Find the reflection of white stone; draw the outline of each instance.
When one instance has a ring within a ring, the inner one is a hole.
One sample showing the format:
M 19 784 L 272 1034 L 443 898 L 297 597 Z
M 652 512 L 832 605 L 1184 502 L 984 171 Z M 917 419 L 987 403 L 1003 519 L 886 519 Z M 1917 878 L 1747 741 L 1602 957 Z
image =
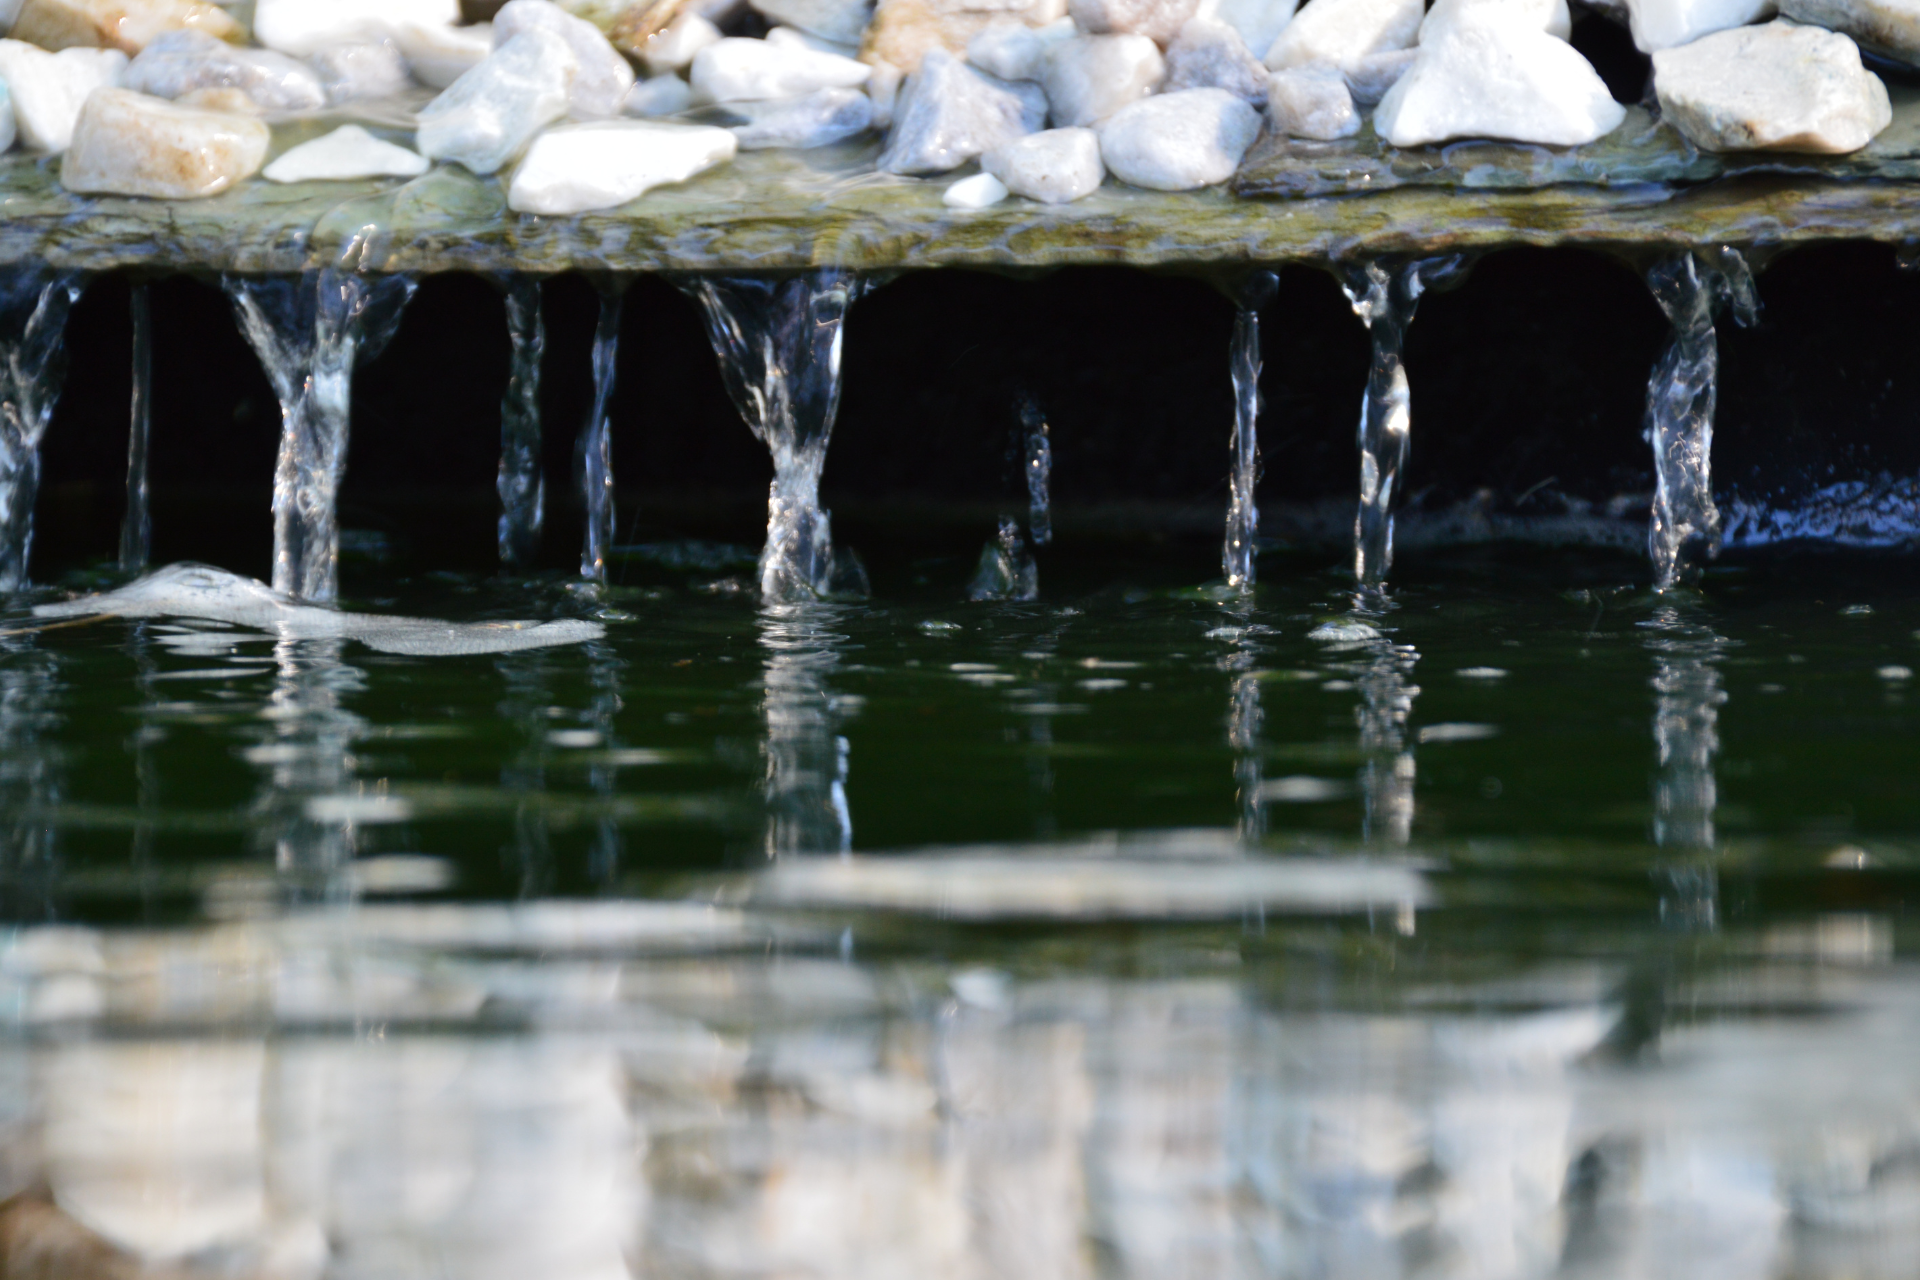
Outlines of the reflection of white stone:
M 1589 63 L 1569 44 L 1534 27 L 1505 19 L 1477 20 L 1457 16 L 1421 45 L 1415 64 L 1386 94 L 1375 113 L 1375 128 L 1390 145 L 1408 147 L 1461 138 L 1491 138 L 1564 146 L 1588 143 L 1620 126 L 1626 115 Z
M 1070 128 L 1044 131 L 1005 143 L 982 157 L 982 167 L 1002 181 L 1010 192 L 1044 203 L 1065 203 L 1078 200 L 1098 189 L 1105 175 L 1098 135 L 1089 128 Z
M 1626 0 L 1635 44 L 1644 53 L 1685 45 L 1705 34 L 1746 25 L 1772 15 L 1776 10 L 1775 0 Z
M 451 28 L 461 20 L 459 0 L 309 0 L 256 0 L 253 25 L 254 38 L 263 46 L 301 58 L 340 44 L 394 39 L 402 26 L 410 24 Z
M 565 216 L 623 205 L 657 186 L 681 182 L 733 157 L 738 145 L 732 132 L 716 127 L 636 121 L 616 121 L 564 126 L 550 130 L 538 137 L 513 175 L 508 198 L 509 207 L 517 212 Z
M 9 86 L 20 143 L 28 149 L 57 153 L 67 149 L 82 106 L 89 94 L 99 87 L 119 84 L 129 61 L 118 51 L 72 49 L 53 54 L 21 41 L 0 38 L 0 78 Z
M 1760 27 L 1716 33 L 1684 47 L 1654 54 L 1654 82 L 1664 117 L 1702 149 L 1717 151 L 1753 149 L 1838 154 L 1859 150 L 1891 122 L 1891 107 L 1884 83 L 1862 67 L 1857 47 L 1846 36 L 1776 21 Z
M 1158 45 L 1143 35 L 1081 36 L 1058 44 L 1049 51 L 1044 81 L 1051 123 L 1057 127 L 1089 126 L 1153 92 L 1165 77 L 1166 66 Z
M 430 159 L 456 161 L 478 175 L 496 172 L 522 151 L 541 129 L 565 116 L 578 63 L 564 40 L 537 29 L 513 38 L 460 78 L 419 113 L 418 150 Z
M 619 114 L 624 100 L 636 81 L 631 65 L 592 24 L 568 13 L 550 0 L 511 0 L 496 14 L 491 28 L 495 48 L 523 32 L 538 29 L 564 39 L 579 65 L 570 92 L 570 109 L 576 118 L 608 118 Z
M 1163 190 L 1187 190 L 1223 182 L 1230 178 L 1260 130 L 1260 114 L 1238 97 L 1221 89 L 1198 89 L 1150 97 L 1122 109 L 1098 125 L 1102 154 L 1109 171 L 1134 186 Z
M 825 88 L 858 88 L 866 83 L 872 72 L 867 63 L 796 46 L 751 39 L 725 38 L 699 49 L 692 59 L 690 81 L 696 97 L 707 102 L 721 103 L 798 97 Z
M 271 181 L 286 183 L 316 180 L 341 180 L 387 176 L 418 176 L 431 168 L 428 160 L 414 152 L 375 137 L 358 125 L 346 125 L 328 134 L 288 150 L 264 168 L 263 175 Z
M 82 110 L 61 167 L 61 184 L 76 192 L 129 195 L 168 199 L 192 199 L 215 195 L 259 171 L 271 137 L 268 127 L 257 118 L 227 112 L 201 110 L 111 87 L 91 94 Z
M 1275 70 L 1324 62 L 1345 71 L 1371 55 L 1407 48 L 1414 44 L 1425 12 L 1422 0 L 1313 0 L 1295 15 L 1265 55 L 1266 65 Z

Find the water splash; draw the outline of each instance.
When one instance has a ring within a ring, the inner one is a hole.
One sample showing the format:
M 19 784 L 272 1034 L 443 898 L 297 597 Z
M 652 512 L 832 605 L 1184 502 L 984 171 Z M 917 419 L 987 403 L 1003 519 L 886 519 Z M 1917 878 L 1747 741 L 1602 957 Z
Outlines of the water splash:
M 504 292 L 511 353 L 509 378 L 501 409 L 501 450 L 497 482 L 502 512 L 498 524 L 498 551 L 503 566 L 521 569 L 530 565 L 537 554 L 544 523 L 546 489 L 543 462 L 542 423 L 539 404 L 541 365 L 546 337 L 539 278 L 529 275 L 508 275 L 499 281 Z
M 1666 883 L 1660 908 L 1663 921 L 1687 927 L 1710 928 L 1717 922 L 1717 874 L 1709 858 L 1716 846 L 1718 717 L 1727 697 L 1719 665 L 1729 646 L 1696 612 L 1682 603 L 1666 602 L 1657 607 L 1652 618 L 1641 624 L 1647 631 L 1646 646 L 1654 658 L 1655 711 L 1652 723 L 1659 770 L 1653 785 L 1653 837 L 1656 844 L 1680 857 L 1663 869 Z
M 40 471 L 39 447 L 50 420 L 65 373 L 64 332 L 68 316 L 81 290 L 82 277 L 78 272 L 53 270 L 36 265 L 0 270 L 0 592 L 17 591 L 27 580 Z
M 1722 541 L 1724 546 L 1761 546 L 1796 540 L 1819 541 L 1847 547 L 1903 547 L 1920 540 L 1920 478 L 1883 472 L 1867 479 L 1856 479 L 1823 486 L 1799 498 L 1776 501 L 1735 496 L 1722 504 Z
M 375 357 L 397 330 L 401 314 L 418 286 L 411 276 L 369 276 L 330 268 L 297 276 L 253 277 L 230 275 L 223 280 L 242 330 L 263 365 L 281 405 L 283 430 L 275 476 L 273 589 L 288 596 L 318 603 L 332 602 L 338 590 L 338 490 L 345 470 L 351 411 L 351 379 L 357 360 Z
M 828 514 L 819 505 L 819 487 L 842 389 L 842 339 L 845 316 L 867 286 L 861 276 L 832 269 L 791 277 L 691 277 L 681 284 L 700 305 L 730 395 L 754 435 L 768 445 L 775 471 L 769 499 L 768 534 L 758 567 L 761 596 L 769 604 L 865 593 L 864 572 L 851 556 L 834 557 Z
M 1031 549 L 1016 520 L 1005 516 L 1000 518 L 997 537 L 984 548 L 974 577 L 968 587 L 968 599 L 976 602 L 1009 600 L 1024 601 L 1036 599 L 1038 595 L 1038 571 Z
M 765 718 L 766 800 L 765 851 L 769 859 L 797 853 L 845 853 L 851 849 L 852 823 L 846 792 L 850 744 L 839 731 L 845 708 L 826 685 L 848 638 L 840 629 L 847 617 L 840 606 L 811 601 L 767 605 L 761 615 L 761 647 L 765 650 L 763 712 Z
M 1255 493 L 1259 467 L 1258 419 L 1261 405 L 1259 387 L 1261 360 L 1259 309 L 1277 293 L 1278 275 L 1264 271 L 1255 273 L 1241 285 L 1230 350 L 1230 368 L 1235 394 L 1235 419 L 1231 443 L 1233 461 L 1229 481 L 1229 499 L 1223 555 L 1223 569 L 1229 589 L 1251 593 L 1255 579 L 1255 553 L 1259 514 Z
M 606 556 L 614 541 L 616 521 L 610 438 L 610 405 L 615 386 L 620 323 L 627 280 L 624 276 L 603 276 L 596 282 L 601 299 L 592 355 L 594 392 L 590 414 L 581 436 L 582 479 L 586 524 L 581 570 L 581 576 L 598 583 L 606 580 Z
M 1368 328 L 1372 343 L 1372 358 L 1359 428 L 1361 459 L 1360 500 L 1355 525 L 1355 577 L 1365 589 L 1382 586 L 1393 558 L 1393 503 L 1410 451 L 1411 396 L 1403 359 L 1405 337 L 1423 292 L 1458 275 L 1465 265 L 1462 257 L 1418 260 L 1393 270 L 1375 261 L 1350 270 L 1343 288 L 1354 310 Z
M 1731 300 L 1739 323 L 1751 324 L 1757 316 L 1758 300 L 1752 275 L 1738 251 L 1725 248 L 1712 252 L 1687 252 L 1665 259 L 1648 270 L 1648 286 L 1673 326 L 1672 339 L 1656 364 L 1649 383 L 1645 435 L 1654 452 L 1656 487 L 1648 541 L 1658 589 L 1665 590 L 1680 581 L 1691 559 L 1716 555 L 1720 545 L 1720 516 L 1711 493 L 1711 449 L 1717 394 L 1718 343 L 1713 319 L 1720 308 Z
M 149 286 L 142 283 L 131 288 L 132 353 L 132 385 L 126 485 L 126 510 L 120 539 L 119 566 L 124 573 L 143 573 L 149 564 L 151 528 L 148 454 L 151 434 L 152 354 L 152 324 Z
M 1024 396 L 1019 407 L 1019 423 L 1024 436 L 1024 471 L 1028 500 L 1028 526 L 1032 543 L 1036 546 L 1048 545 L 1053 538 L 1050 488 L 1052 460 L 1049 426 L 1036 400 Z

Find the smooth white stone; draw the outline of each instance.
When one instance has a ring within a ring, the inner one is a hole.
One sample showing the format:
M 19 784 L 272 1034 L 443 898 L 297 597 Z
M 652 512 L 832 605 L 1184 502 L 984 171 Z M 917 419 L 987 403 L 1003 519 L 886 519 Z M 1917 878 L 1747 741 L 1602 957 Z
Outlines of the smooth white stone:
M 407 23 L 396 27 L 393 39 L 407 60 L 414 78 L 427 87 L 444 90 L 487 58 L 496 46 L 490 26 L 484 24 L 462 27 Z
M 1195 14 L 1199 0 L 1069 0 L 1069 13 L 1080 30 L 1089 34 L 1129 34 L 1146 36 L 1164 48 L 1176 37 L 1180 30 Z
M 1627 0 L 1630 27 L 1636 46 L 1644 53 L 1681 46 L 1713 32 L 1744 26 L 1772 16 L 1776 11 L 1776 0 Z
M 17 135 L 17 128 L 11 94 L 4 80 L 0 80 L 0 154 L 12 147 Z
M 116 88 L 101 88 L 87 97 L 61 165 L 61 184 L 76 192 L 130 195 L 167 199 L 192 199 L 215 195 L 259 171 L 271 138 L 267 124 L 251 116 L 201 110 Z
M 872 126 L 872 102 L 863 91 L 853 89 L 824 89 L 797 99 L 736 104 L 729 109 L 747 118 L 746 124 L 731 128 L 741 149 L 808 148 L 831 144 L 867 132 Z
M 265 112 L 286 113 L 317 109 L 327 104 L 327 94 L 318 75 L 303 62 L 270 50 L 241 48 L 196 31 L 175 31 L 157 37 L 131 62 L 123 77 L 123 86 L 142 93 L 171 100 L 203 89 L 237 89 Z
M 1051 49 L 1044 84 L 1052 124 L 1058 127 L 1089 126 L 1153 92 L 1164 81 L 1166 66 L 1158 45 L 1144 35 L 1089 35 L 1063 41 Z
M 895 116 L 887 146 L 877 161 L 880 169 L 899 174 L 924 174 L 950 171 L 1013 138 L 1037 131 L 1046 122 L 1046 99 L 1038 87 L 1027 83 L 1002 81 L 970 67 L 942 48 L 926 52 L 919 70 L 907 78 L 895 105 Z
M 1236 94 L 1257 108 L 1265 105 L 1270 71 L 1248 49 L 1238 30 L 1223 22 L 1197 17 L 1187 23 L 1166 53 L 1166 77 L 1163 88 L 1166 93 L 1195 88 L 1220 88 Z
M 640 197 L 653 187 L 682 182 L 733 157 L 738 147 L 732 132 L 718 127 L 636 121 L 607 121 L 557 127 L 538 136 L 512 177 L 508 198 L 509 207 L 517 212 L 550 215 L 569 215 L 617 207 Z
M 1009 193 L 1008 188 L 992 174 L 983 172 L 955 182 L 947 187 L 942 197 L 944 205 L 960 209 L 981 209 L 997 204 L 1006 199 Z
M 1240 33 L 1249 50 L 1261 59 L 1294 17 L 1300 0 L 1218 0 L 1210 6 L 1203 4 L 1199 13 L 1230 24 Z
M 336 45 L 395 39 L 401 26 L 416 24 L 431 27 L 451 27 L 461 20 L 459 0 L 257 0 L 253 24 L 254 37 L 262 46 L 302 58 Z
M 1098 135 L 1089 128 L 1064 128 L 1040 132 L 1002 144 L 982 157 L 982 168 L 1001 181 L 1010 192 L 1037 201 L 1051 204 L 1066 203 L 1081 199 L 1099 188 L 1105 176 Z
M 1439 37 L 1443 28 L 1462 18 L 1469 20 L 1508 20 L 1535 27 L 1564 41 L 1571 38 L 1571 17 L 1567 0 L 1436 0 L 1421 24 L 1419 40 L 1423 44 Z
M 723 38 L 718 27 L 695 10 L 687 9 L 678 14 L 664 29 L 646 41 L 642 51 L 642 59 L 650 74 L 657 76 L 686 69 L 699 51 Z
M 1261 129 L 1261 115 L 1237 96 L 1220 89 L 1196 89 L 1147 98 L 1123 108 L 1098 126 L 1102 156 L 1108 170 L 1128 184 L 1151 189 L 1177 191 L 1219 184 L 1230 178 Z
M 1663 117 L 1703 150 L 1721 151 L 1756 149 L 1841 155 L 1862 148 L 1891 122 L 1889 96 L 1881 79 L 1863 69 L 1857 47 L 1848 37 L 1816 28 L 1777 22 L 1710 35 L 1683 47 L 1653 54 L 1654 82 Z
M 459 79 L 420 112 L 417 139 L 419 152 L 431 159 L 456 161 L 479 175 L 496 172 L 520 152 L 541 129 L 565 116 L 577 63 L 567 43 L 544 31 L 529 31 L 512 39 Z
M 71 48 L 113 48 L 134 56 L 155 39 L 172 31 L 195 30 L 215 39 L 244 41 L 245 31 L 224 9 L 204 0 L 24 0 L 10 25 L 10 36 L 52 50 Z
M 1414 64 L 1418 53 L 1417 47 L 1365 56 L 1343 70 L 1350 94 L 1356 104 L 1367 106 L 1377 104 Z
M 579 66 L 570 93 L 570 109 L 577 118 L 606 118 L 618 115 L 635 82 L 634 70 L 600 30 L 588 22 L 570 14 L 549 0 L 510 0 L 494 15 L 492 44 L 496 48 L 525 31 L 541 29 L 566 41 Z
M 692 88 L 677 75 L 667 73 L 639 81 L 629 93 L 623 106 L 623 114 L 634 117 L 652 117 L 672 115 L 689 109 L 692 102 Z
M 330 47 L 309 56 L 307 61 L 322 83 L 330 103 L 337 105 L 349 102 L 389 97 L 410 89 L 414 84 L 407 61 L 396 45 L 388 41 L 351 43 Z
M 769 29 L 763 39 L 778 46 L 805 49 L 848 58 L 856 58 L 859 51 L 858 44 L 844 44 L 807 33 L 797 28 L 786 26 L 776 26 Z
M 872 12 L 872 0 L 749 0 L 751 7 L 774 23 L 787 25 L 836 44 L 857 46 Z
M 54 54 L 28 43 L 0 38 L 0 77 L 10 89 L 20 145 L 33 151 L 60 152 L 67 148 L 82 107 L 89 94 L 100 87 L 118 85 L 129 63 L 125 54 L 111 50 L 69 49 Z
M 1001 21 L 993 24 L 974 37 L 968 44 L 967 58 L 970 63 L 991 75 L 1010 81 L 1041 81 L 1045 77 L 1049 53 L 1054 45 L 1077 34 L 1077 29 L 1070 18 L 1040 27 L 1031 27 L 1019 22 Z
M 1309 66 L 1274 72 L 1270 76 L 1267 114 L 1273 133 L 1317 141 L 1328 141 L 1351 136 L 1359 131 L 1362 121 L 1345 77 L 1335 68 L 1321 66 Z
M 1458 20 L 1444 26 L 1435 40 L 1423 44 L 1411 70 L 1387 93 L 1374 113 L 1375 131 L 1392 146 L 1409 147 L 1460 138 L 1488 138 L 1561 146 L 1589 143 L 1621 125 L 1626 109 L 1614 101 L 1598 74 L 1572 46 L 1536 27 L 1511 20 Z
M 724 38 L 699 50 L 692 61 L 690 80 L 697 101 L 719 103 L 800 97 L 823 88 L 857 88 L 867 83 L 872 68 L 856 60 L 753 39 Z
M 389 176 L 413 177 L 426 173 L 431 166 L 430 161 L 411 150 L 377 138 L 358 125 L 347 125 L 312 141 L 293 147 L 265 167 L 262 175 L 273 182 L 286 183 L 320 180 L 345 180 Z
M 1422 0 L 1312 0 L 1297 13 L 1265 55 L 1266 66 L 1276 70 L 1325 62 L 1346 72 L 1368 56 L 1412 47 L 1425 13 Z
M 1848 35 L 1863 47 L 1909 63 L 1920 62 L 1920 4 L 1910 0 L 1780 0 L 1780 12 L 1783 17 Z

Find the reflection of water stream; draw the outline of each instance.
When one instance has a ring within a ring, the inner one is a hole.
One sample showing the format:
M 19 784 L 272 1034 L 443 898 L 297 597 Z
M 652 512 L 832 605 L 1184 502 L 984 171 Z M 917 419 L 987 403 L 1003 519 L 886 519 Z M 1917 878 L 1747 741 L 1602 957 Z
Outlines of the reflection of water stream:
M 1681 604 L 1662 603 L 1647 623 L 1646 645 L 1654 659 L 1653 687 L 1657 695 L 1653 726 L 1659 769 L 1653 785 L 1653 834 L 1656 844 L 1673 855 L 1664 868 L 1667 885 L 1661 900 L 1662 919 L 1687 927 L 1712 928 L 1717 922 L 1717 875 L 1710 859 L 1716 845 L 1715 814 L 1718 797 L 1714 763 L 1719 750 L 1718 711 L 1726 700 L 1719 664 L 1730 643 Z
M 36 645 L 31 638 L 0 638 L 0 899 L 10 920 L 48 919 L 52 912 L 58 834 L 43 810 L 60 802 L 64 788 L 60 753 L 51 749 L 50 740 L 59 723 L 58 710 L 64 687 L 57 655 Z
M 836 630 L 844 619 L 844 607 L 807 601 L 767 605 L 761 612 L 761 644 L 766 653 L 763 678 L 767 811 L 764 847 L 769 859 L 790 853 L 845 852 L 851 848 L 852 826 L 845 790 L 849 745 L 839 732 L 841 713 L 826 682 L 839 663 L 839 650 L 848 638 Z
M 345 708 L 346 697 L 364 688 L 364 672 L 341 661 L 342 641 L 282 639 L 274 646 L 275 683 L 261 714 L 270 726 L 267 739 L 247 752 L 248 760 L 266 770 L 258 810 L 273 841 L 276 871 L 295 901 L 330 900 L 346 892 L 357 822 L 367 808 L 382 809 L 384 797 L 351 795 L 354 774 L 352 744 L 366 732 L 366 721 Z
M 1355 678 L 1362 699 L 1355 711 L 1364 763 L 1360 776 L 1363 798 L 1363 837 L 1401 846 L 1409 842 L 1415 810 L 1416 761 L 1408 745 L 1408 723 L 1419 688 L 1410 680 L 1420 656 L 1414 646 L 1396 644 L 1383 636 L 1367 642 L 1367 659 Z

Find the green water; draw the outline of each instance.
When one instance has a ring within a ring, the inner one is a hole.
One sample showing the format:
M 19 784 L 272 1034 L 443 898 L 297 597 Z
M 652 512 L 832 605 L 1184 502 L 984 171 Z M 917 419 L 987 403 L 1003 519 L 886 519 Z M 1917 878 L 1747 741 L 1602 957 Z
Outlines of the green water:
M 965 603 L 972 556 L 902 537 L 876 556 L 874 600 L 762 612 L 743 590 L 752 559 L 682 543 L 622 559 L 607 592 L 357 563 L 345 576 L 347 607 L 449 618 L 599 617 L 603 642 L 499 657 L 403 658 L 183 621 L 100 621 L 42 631 L 16 606 L 0 643 L 0 848 L 11 939 L 0 956 L 10 1176 L 124 1250 L 222 1273 L 365 1275 L 1895 1276 L 1920 1266 L 1920 1023 L 1906 904 L 1920 869 L 1919 602 L 1909 561 L 1789 552 L 1717 565 L 1696 590 L 1654 595 L 1641 561 L 1586 552 L 1501 547 L 1404 558 L 1389 602 L 1357 608 L 1341 568 L 1305 554 L 1267 554 L 1251 605 L 1203 591 L 1209 546 L 1141 540 L 1043 549 L 1037 602 Z M 238 1109 L 243 1122 L 154 1121 L 185 1098 Z M 263 1208 L 231 1210 L 233 1178 L 264 1189 Z

